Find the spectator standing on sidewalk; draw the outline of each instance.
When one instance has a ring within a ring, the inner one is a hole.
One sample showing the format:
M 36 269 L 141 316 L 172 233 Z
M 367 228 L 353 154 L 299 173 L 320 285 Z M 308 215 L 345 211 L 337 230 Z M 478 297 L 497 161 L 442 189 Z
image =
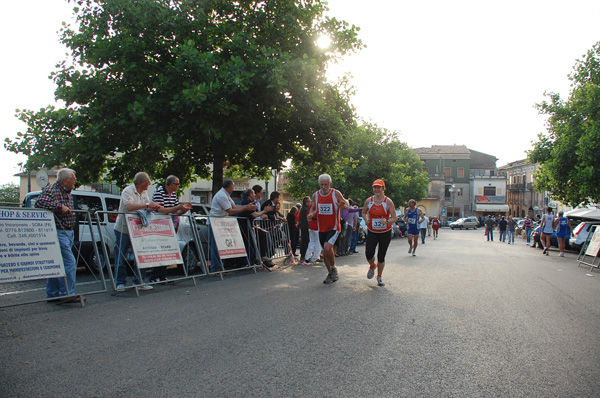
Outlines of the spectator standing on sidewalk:
M 423 220 L 419 225 L 420 229 L 420 232 L 422 244 L 425 244 L 425 239 L 427 230 L 429 223 L 429 219 L 426 215 L 425 213 L 422 214 Z
M 531 236 L 533 223 L 532 219 L 528 216 L 527 216 L 524 222 L 524 228 L 526 235 L 526 241 L 527 245 L 530 245 L 531 243 Z
M 301 260 L 305 260 L 306 256 L 306 252 L 309 244 L 310 239 L 309 234 L 309 222 L 307 219 L 308 209 L 311 202 L 311 197 L 305 196 L 302 201 L 302 205 L 299 212 L 298 224 L 300 231 L 300 256 Z
M 117 291 L 122 291 L 125 289 L 127 280 L 126 259 L 125 257 L 128 251 L 132 246 L 126 219 L 124 212 L 133 212 L 140 210 L 156 211 L 162 208 L 160 204 L 150 201 L 147 190 L 151 183 L 148 174 L 144 172 L 139 172 L 134 176 L 133 183 L 124 189 L 121 194 L 121 198 L 119 208 L 119 214 L 115 223 L 115 268 Z M 134 260 L 133 265 L 133 273 L 134 271 L 133 284 L 140 285 L 137 289 L 146 290 L 153 290 L 152 286 L 143 284 L 144 277 Z
M 177 189 L 179 189 L 180 183 L 179 178 L 173 175 L 170 175 L 166 178 L 164 186 L 160 186 L 153 194 L 152 201 L 162 206 L 158 211 L 159 213 L 166 214 L 173 214 L 172 219 L 175 231 L 177 234 L 179 223 L 179 219 L 178 215 L 182 215 L 192 208 L 192 204 L 188 202 L 184 203 L 180 203 L 176 193 Z M 149 281 L 153 283 L 167 280 L 167 266 L 163 266 L 161 267 L 155 267 L 152 269 Z
M 493 241 L 493 230 L 495 227 L 495 223 L 491 216 L 489 214 L 485 223 L 487 237 L 487 241 Z
M 499 222 L 498 220 L 499 234 L 499 242 L 504 242 L 506 241 L 507 227 L 508 223 L 504 216 L 501 216 Z
M 236 205 L 230 196 L 234 189 L 235 183 L 230 179 L 226 179 L 223 183 L 222 188 L 217 192 L 213 198 L 209 215 L 209 223 L 211 217 L 223 217 L 232 216 L 245 211 L 256 211 L 257 207 L 253 202 L 245 205 Z M 209 233 L 211 248 L 211 259 L 210 272 L 217 272 L 225 269 L 220 258 L 212 230 L 212 228 L 209 228 Z
M 74 241 L 74 237 L 75 215 L 71 212 L 74 208 L 73 197 L 71 193 L 75 186 L 76 182 L 75 172 L 71 169 L 67 168 L 63 168 L 59 170 L 56 183 L 45 187 L 35 204 L 35 208 L 42 208 L 52 211 L 54 215 L 60 249 L 63 260 L 66 280 L 65 286 L 65 278 L 48 278 L 46 286 L 46 297 L 51 301 L 67 295 L 74 295 L 76 286 L 76 272 L 77 264 L 72 249 Z M 68 302 L 81 302 L 81 297 L 74 297 Z
M 352 209 L 357 210 L 349 214 L 353 215 L 352 216 L 351 220 L 352 228 L 352 232 L 350 242 L 349 254 L 354 254 L 359 252 L 356 249 L 358 241 L 359 235 L 359 213 L 363 209 L 358 207 L 354 202 L 350 201 Z
M 286 217 L 287 222 L 288 226 L 288 230 L 290 235 L 290 242 L 292 254 L 295 258 L 297 256 L 296 252 L 298 243 L 299 233 L 296 217 L 298 210 L 296 207 L 292 207 L 288 213 Z
M 512 216 L 509 216 L 507 223 L 508 240 L 508 244 L 514 244 L 515 232 L 516 223 L 513 218 Z

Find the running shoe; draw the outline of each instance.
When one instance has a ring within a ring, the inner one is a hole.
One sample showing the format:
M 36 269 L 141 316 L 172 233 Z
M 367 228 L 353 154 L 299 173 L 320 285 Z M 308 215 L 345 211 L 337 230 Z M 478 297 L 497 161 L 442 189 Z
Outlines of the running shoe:
M 331 273 L 328 273 L 327 276 L 323 282 L 325 284 L 329 284 L 334 282 L 334 280 L 332 278 Z
M 369 279 L 372 279 L 374 277 L 375 269 L 376 268 L 369 268 L 367 275 L 368 280 Z
M 334 266 L 331 272 L 331 278 L 333 282 L 337 281 L 339 278 L 339 277 L 336 266 L 335 268 Z
M 382 279 L 382 277 L 377 277 L 377 282 L 378 286 L 385 286 L 385 284 Z
M 411 254 L 412 250 L 412 247 L 409 247 L 408 252 L 408 254 Z
M 558 256 L 563 257 L 564 257 L 564 252 L 560 252 Z
M 412 256 L 416 256 L 416 254 L 414 250 L 412 253 Z

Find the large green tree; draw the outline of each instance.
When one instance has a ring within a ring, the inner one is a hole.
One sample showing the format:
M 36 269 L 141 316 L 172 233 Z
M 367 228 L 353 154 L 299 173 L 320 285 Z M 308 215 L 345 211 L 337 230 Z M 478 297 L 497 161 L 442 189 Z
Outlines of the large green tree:
M 547 133 L 539 134 L 538 141 L 534 143 L 534 148 L 528 154 L 530 160 L 540 164 L 535 176 L 535 188 L 541 191 L 548 191 L 553 198 L 575 206 L 582 202 L 600 202 L 600 43 L 597 43 L 585 56 L 583 60 L 577 60 L 574 70 L 569 76 L 572 88 L 567 100 L 562 100 L 557 93 L 548 93 L 549 100 L 536 105 L 540 112 L 549 116 Z
M 186 182 L 196 176 L 213 178 L 215 191 L 221 185 L 224 164 L 234 164 L 250 176 L 262 176 L 272 168 L 279 169 L 283 161 L 292 157 L 302 161 L 327 157 L 327 150 L 336 147 L 352 122 L 354 114 L 348 103 L 348 91 L 341 85 L 329 83 L 325 78 L 326 66 L 343 55 L 362 48 L 355 26 L 324 16 L 326 2 L 319 0 L 264 0 L 260 1 L 198 0 L 78 0 L 75 11 L 78 28 L 63 27 L 60 40 L 71 50 L 71 58 L 60 63 L 51 77 L 57 86 L 55 97 L 65 107 L 19 112 L 19 118 L 27 123 L 29 129 L 4 145 L 7 149 L 28 155 L 27 168 L 49 165 L 68 165 L 77 169 L 79 181 L 92 182 L 104 176 L 122 186 L 130 181 L 135 171 L 145 170 L 155 179 L 174 173 Z M 322 34 L 332 38 L 332 47 L 320 49 L 315 43 Z
M 328 163 L 293 164 L 287 174 L 290 182 L 286 189 L 296 198 L 311 194 L 318 188 L 317 178 L 319 174 L 326 173 L 331 175 L 335 186 L 345 195 L 362 203 L 366 198 L 373 194 L 372 184 L 375 179 L 383 179 L 386 184 L 386 195 L 392 199 L 397 207 L 402 207 L 411 197 L 418 201 L 426 195 L 428 184 L 427 174 L 423 170 L 423 165 L 418 156 L 407 145 L 398 139 L 396 134 L 371 123 L 363 122 L 361 126 L 355 127 L 348 135 L 337 151 L 333 152 Z

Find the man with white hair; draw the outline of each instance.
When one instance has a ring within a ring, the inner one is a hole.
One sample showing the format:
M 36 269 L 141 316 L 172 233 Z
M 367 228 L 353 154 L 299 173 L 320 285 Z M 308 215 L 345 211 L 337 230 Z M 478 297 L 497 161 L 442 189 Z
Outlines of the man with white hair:
M 73 197 L 71 193 L 77 181 L 73 170 L 68 168 L 63 168 L 59 170 L 57 177 L 57 182 L 44 188 L 35 205 L 36 208 L 42 208 L 50 210 L 54 213 L 55 221 L 60 249 L 63 260 L 67 285 L 65 286 L 64 278 L 50 278 L 47 280 L 46 293 L 47 298 L 50 302 L 63 296 L 75 294 L 76 280 L 76 261 L 72 251 L 72 247 L 74 242 L 74 237 L 75 215 L 71 212 L 74 208 Z M 74 297 L 68 302 L 81 302 L 81 297 Z
M 134 176 L 133 183 L 127 187 L 122 191 L 119 209 L 120 213 L 117 218 L 114 229 L 116 242 L 115 247 L 115 261 L 116 287 L 117 291 L 121 291 L 125 290 L 127 279 L 127 273 L 125 261 L 125 256 L 132 246 L 127 226 L 126 219 L 123 212 L 133 212 L 144 209 L 151 211 L 163 209 L 161 205 L 155 202 L 150 202 L 147 190 L 151 182 L 147 173 L 143 172 L 139 172 Z M 135 262 L 133 266 L 134 274 L 133 283 L 139 285 L 137 289 L 146 290 L 153 290 L 152 285 L 143 285 L 143 276 L 138 269 Z
M 313 194 L 312 199 L 313 205 L 307 216 L 309 221 L 316 215 L 319 229 L 319 238 L 323 251 L 324 261 L 329 273 L 323 283 L 328 284 L 337 281 L 339 277 L 335 263 L 335 255 L 338 242 L 337 241 L 341 230 L 340 215 L 340 210 L 349 208 L 349 202 L 343 197 L 342 193 L 331 187 L 332 183 L 331 177 L 327 174 L 323 174 L 318 178 L 320 189 Z

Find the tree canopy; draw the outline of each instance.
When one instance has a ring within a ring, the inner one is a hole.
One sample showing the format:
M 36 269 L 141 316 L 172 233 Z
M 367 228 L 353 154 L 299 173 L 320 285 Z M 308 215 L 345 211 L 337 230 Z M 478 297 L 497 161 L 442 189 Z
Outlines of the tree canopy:
M 122 186 L 130 182 L 135 171 L 146 171 L 154 180 L 176 173 L 185 184 L 195 177 L 213 177 L 213 190 L 221 185 L 225 163 L 235 165 L 249 176 L 263 177 L 269 169 L 280 169 L 284 160 L 294 157 L 298 163 L 327 159 L 329 151 L 334 150 L 353 124 L 354 112 L 348 101 L 350 93 L 345 86 L 328 82 L 325 77 L 327 65 L 347 53 L 359 50 L 363 45 L 357 37 L 358 28 L 333 18 L 324 17 L 326 2 L 319 0 L 136 0 L 77 0 L 75 9 L 77 30 L 65 25 L 61 31 L 61 41 L 71 52 L 70 58 L 59 63 L 51 77 L 56 85 L 55 97 L 64 107 L 17 111 L 19 118 L 27 123 L 28 129 L 5 143 L 7 150 L 28 155 L 27 169 L 47 165 L 65 165 L 76 168 L 80 182 L 89 183 L 104 178 Z M 331 49 L 321 49 L 315 43 L 322 34 L 332 39 Z
M 528 154 L 530 161 L 540 163 L 535 175 L 535 189 L 548 191 L 553 198 L 574 206 L 582 202 L 600 201 L 600 136 L 600 41 L 586 54 L 584 60 L 577 60 L 573 72 L 568 76 L 572 83 L 568 99 L 563 101 L 557 93 L 547 93 L 548 100 L 536 105 L 540 113 L 548 115 L 548 132 L 539 134 L 533 149 Z
M 292 194 L 297 199 L 311 194 L 318 189 L 318 176 L 323 173 L 330 174 L 333 180 L 333 186 L 341 191 L 344 195 L 357 201 L 361 204 L 365 199 L 373 194 L 372 184 L 375 179 L 382 179 L 386 184 L 386 195 L 392 199 L 398 208 L 404 205 L 410 199 L 421 200 L 426 194 L 429 181 L 427 175 L 423 170 L 423 163 L 415 153 L 406 144 L 399 141 L 396 134 L 380 127 L 375 124 L 366 122 L 359 126 L 355 127 L 341 144 L 338 150 L 332 154 L 328 163 L 315 162 L 308 164 L 297 164 L 293 162 L 292 166 L 287 173 L 290 183 L 286 187 L 286 191 Z
M 13 183 L 9 183 L 0 185 L 0 203 L 20 203 L 20 197 L 19 186 Z

